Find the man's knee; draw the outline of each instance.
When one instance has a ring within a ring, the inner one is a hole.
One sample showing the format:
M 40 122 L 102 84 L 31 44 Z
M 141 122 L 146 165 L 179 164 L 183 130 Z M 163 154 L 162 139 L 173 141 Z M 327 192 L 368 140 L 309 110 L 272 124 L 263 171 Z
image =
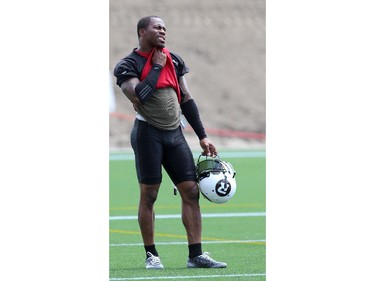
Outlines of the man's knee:
M 185 181 L 187 182 L 183 182 L 177 185 L 177 187 L 180 193 L 183 200 L 193 201 L 197 201 L 199 198 L 199 189 L 197 183 L 194 181 Z
M 141 184 L 140 187 L 141 189 L 140 204 L 144 205 L 150 208 L 152 208 L 157 198 L 158 192 L 160 185 L 160 184 L 155 185 L 151 185 Z

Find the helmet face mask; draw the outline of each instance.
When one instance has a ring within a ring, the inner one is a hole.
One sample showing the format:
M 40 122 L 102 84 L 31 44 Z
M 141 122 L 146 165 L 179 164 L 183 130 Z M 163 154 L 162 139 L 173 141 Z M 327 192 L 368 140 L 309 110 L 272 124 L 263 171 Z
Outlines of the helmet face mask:
M 219 204 L 224 203 L 231 199 L 236 191 L 236 182 L 235 177 L 236 173 L 230 163 L 222 161 L 217 157 L 215 158 L 207 158 L 201 162 L 199 157 L 196 170 L 197 176 L 197 180 L 199 188 L 203 196 L 211 202 Z

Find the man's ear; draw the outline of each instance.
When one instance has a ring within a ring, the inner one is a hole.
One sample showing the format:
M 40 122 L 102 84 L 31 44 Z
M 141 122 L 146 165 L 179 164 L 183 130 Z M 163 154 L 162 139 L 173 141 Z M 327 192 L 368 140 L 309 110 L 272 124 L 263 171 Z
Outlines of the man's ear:
M 139 28 L 139 36 L 142 37 L 143 37 L 145 32 L 145 28 L 141 28 L 140 30 Z

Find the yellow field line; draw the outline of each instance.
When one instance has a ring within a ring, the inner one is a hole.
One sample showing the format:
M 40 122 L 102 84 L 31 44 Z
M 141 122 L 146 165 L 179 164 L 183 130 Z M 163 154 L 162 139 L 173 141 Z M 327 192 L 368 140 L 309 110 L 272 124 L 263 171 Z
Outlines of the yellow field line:
M 141 235 L 141 232 L 139 231 L 119 230 L 111 229 L 109 231 L 112 233 L 114 233 L 129 234 L 134 235 Z M 155 236 L 158 237 L 168 237 L 177 238 L 186 239 L 186 235 L 169 234 L 165 233 L 155 233 Z M 206 237 L 202 237 L 202 240 L 211 241 L 228 241 L 230 240 L 228 239 L 218 238 Z M 264 242 L 241 242 L 244 244 L 256 244 L 263 245 L 266 243 Z M 233 240 L 231 239 L 230 239 L 231 242 Z

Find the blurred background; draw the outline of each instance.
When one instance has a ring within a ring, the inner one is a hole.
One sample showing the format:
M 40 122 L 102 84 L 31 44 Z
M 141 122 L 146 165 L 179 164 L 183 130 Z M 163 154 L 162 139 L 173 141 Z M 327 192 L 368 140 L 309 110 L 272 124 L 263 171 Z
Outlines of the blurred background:
M 115 82 L 115 78 L 112 74 L 115 65 L 138 45 L 136 26 L 140 18 L 149 15 L 156 15 L 162 18 L 167 28 L 167 48 L 181 56 L 190 70 L 186 77 L 190 91 L 197 103 L 204 124 L 209 137 L 219 149 L 228 148 L 242 149 L 264 147 L 266 130 L 265 75 L 265 0 L 187 0 L 183 1 L 167 0 L 152 1 L 140 0 L 110 0 L 109 62 L 110 82 L 110 133 L 110 150 L 130 149 L 130 134 L 135 114 L 132 106 Z M 186 128 L 185 135 L 192 149 L 199 149 L 199 140 L 190 128 Z

